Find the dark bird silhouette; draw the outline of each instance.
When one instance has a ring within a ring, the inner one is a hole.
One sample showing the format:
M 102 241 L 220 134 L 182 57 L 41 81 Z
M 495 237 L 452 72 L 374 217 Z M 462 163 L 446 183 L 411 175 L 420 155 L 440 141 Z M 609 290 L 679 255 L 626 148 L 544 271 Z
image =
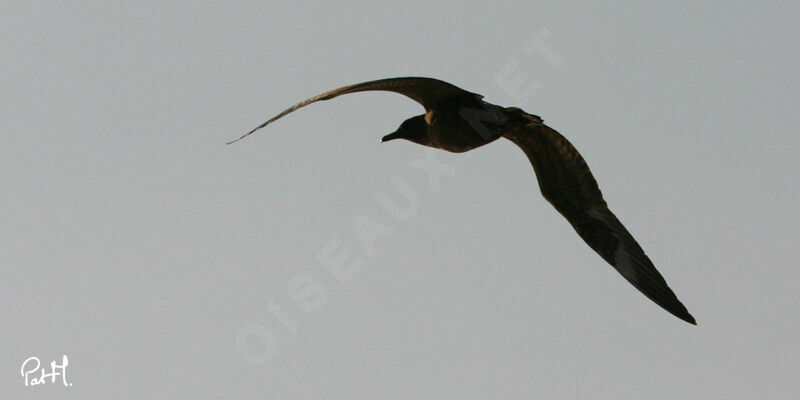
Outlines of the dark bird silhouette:
M 533 166 L 542 194 L 570 223 L 584 241 L 627 280 L 647 297 L 677 317 L 691 324 L 696 324 L 695 320 L 669 287 L 664 279 L 630 233 L 609 209 L 595 180 L 583 158 L 567 139 L 543 123 L 541 118 L 514 107 L 505 108 L 482 101 L 483 96 L 466 91 L 446 82 L 430 78 L 405 77 L 370 81 L 342 87 L 328 91 L 294 105 L 229 144 L 241 139 L 294 111 L 309 104 L 354 92 L 378 90 L 400 93 L 420 103 L 425 109 L 426 113 L 405 120 L 396 131 L 383 137 L 382 141 L 405 139 L 422 145 L 454 152 L 464 152 L 489 143 L 501 137 L 511 140 L 523 150 Z

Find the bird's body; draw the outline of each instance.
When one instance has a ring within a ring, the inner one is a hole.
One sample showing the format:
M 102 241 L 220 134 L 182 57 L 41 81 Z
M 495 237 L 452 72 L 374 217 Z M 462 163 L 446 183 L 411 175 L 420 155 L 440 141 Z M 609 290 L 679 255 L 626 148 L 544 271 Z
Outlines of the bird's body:
M 408 77 L 386 79 L 361 83 L 332 90 L 298 103 L 239 138 L 235 142 L 291 112 L 316 101 L 326 100 L 345 94 L 370 90 L 393 91 L 407 96 L 422 104 L 427 112 L 404 121 L 396 131 L 383 137 L 383 141 L 404 139 L 423 145 L 458 153 L 467 151 L 504 137 L 518 145 L 525 153 L 533 166 L 542 194 L 569 222 L 586 243 L 633 285 L 649 298 L 680 319 L 695 324 L 694 319 L 668 286 L 664 279 L 629 232 L 609 209 L 596 182 L 583 158 L 567 139 L 545 124 L 541 118 L 514 107 L 505 108 L 483 101 L 481 96 L 436 79 Z

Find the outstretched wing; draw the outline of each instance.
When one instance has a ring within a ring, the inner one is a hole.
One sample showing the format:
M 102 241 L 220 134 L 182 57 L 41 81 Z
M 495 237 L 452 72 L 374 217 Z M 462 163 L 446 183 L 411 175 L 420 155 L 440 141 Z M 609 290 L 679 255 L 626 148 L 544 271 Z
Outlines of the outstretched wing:
M 551 128 L 543 124 L 538 117 L 526 114 L 529 122 L 522 128 L 503 135 L 523 149 L 533 166 L 542 194 L 572 225 L 585 242 L 618 271 L 621 275 L 646 296 L 666 310 L 681 319 L 695 325 L 695 320 L 669 287 L 664 279 L 630 233 L 609 209 L 596 182 L 583 158 L 567 139 Z
M 305 100 L 294 105 L 233 141 L 226 143 L 230 144 L 240 140 L 280 118 L 296 110 L 314 102 L 331 99 L 338 96 L 351 93 L 365 91 L 389 91 L 405 95 L 421 104 L 427 111 L 446 98 L 459 95 L 475 95 L 446 82 L 432 78 L 416 77 L 399 77 L 370 81 L 346 86 L 331 90 Z

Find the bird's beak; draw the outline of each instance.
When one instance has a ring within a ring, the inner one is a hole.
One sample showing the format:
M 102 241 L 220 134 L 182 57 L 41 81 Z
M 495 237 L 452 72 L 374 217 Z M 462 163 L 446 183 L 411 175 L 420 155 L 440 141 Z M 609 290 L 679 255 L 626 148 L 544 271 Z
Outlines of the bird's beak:
M 395 132 L 389 134 L 383 137 L 381 141 L 384 142 L 395 139 L 400 138 L 400 137 L 399 133 L 395 131 Z

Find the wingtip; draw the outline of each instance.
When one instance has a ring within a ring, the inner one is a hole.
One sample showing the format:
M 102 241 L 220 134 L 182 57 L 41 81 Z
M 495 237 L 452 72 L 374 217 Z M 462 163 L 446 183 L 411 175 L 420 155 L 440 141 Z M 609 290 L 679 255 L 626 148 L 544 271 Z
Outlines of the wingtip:
M 247 133 L 233 140 L 226 143 L 226 145 L 229 145 L 239 141 L 253 133 L 261 128 L 263 126 L 259 126 L 259 127 L 254 129 Z
M 239 138 L 226 142 L 225 145 L 230 145 L 242 139 L 244 137 L 239 137 Z
M 684 321 L 688 323 L 696 326 L 697 324 L 695 319 L 689 312 L 684 310 L 683 312 L 677 313 L 673 313 L 675 316 Z

